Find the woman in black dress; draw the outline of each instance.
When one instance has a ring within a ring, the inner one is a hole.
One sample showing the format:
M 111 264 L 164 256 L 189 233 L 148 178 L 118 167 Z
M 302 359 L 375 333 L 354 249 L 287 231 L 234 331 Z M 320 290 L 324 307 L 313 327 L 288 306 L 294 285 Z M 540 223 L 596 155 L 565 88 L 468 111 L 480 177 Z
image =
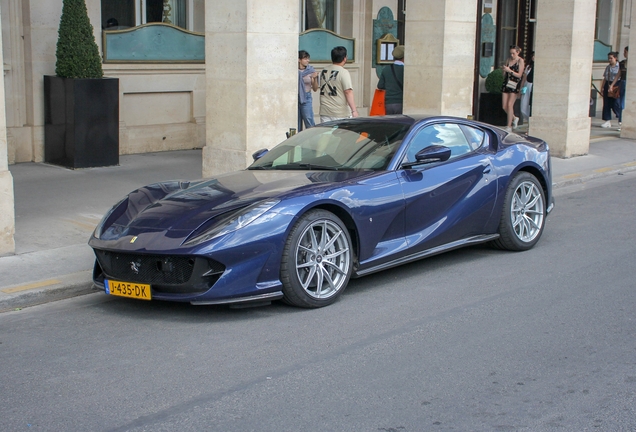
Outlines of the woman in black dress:
M 505 74 L 502 89 L 502 106 L 507 115 L 507 123 L 506 130 L 511 131 L 513 127 L 517 127 L 518 117 L 514 117 L 514 105 L 520 90 L 520 83 L 525 69 L 523 59 L 519 56 L 521 49 L 517 46 L 510 46 L 510 56 L 503 67 Z

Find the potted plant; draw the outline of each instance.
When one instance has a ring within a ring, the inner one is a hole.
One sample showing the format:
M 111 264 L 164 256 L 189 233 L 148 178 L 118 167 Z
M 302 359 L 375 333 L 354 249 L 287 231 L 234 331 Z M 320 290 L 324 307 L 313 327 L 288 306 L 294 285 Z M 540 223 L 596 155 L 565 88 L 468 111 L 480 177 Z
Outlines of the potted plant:
M 85 0 L 63 0 L 63 7 L 58 34 L 56 72 L 56 76 L 44 76 L 45 122 L 45 161 L 71 168 L 78 168 L 117 165 L 119 161 L 119 87 L 118 79 L 103 77 L 101 59 L 86 8 Z

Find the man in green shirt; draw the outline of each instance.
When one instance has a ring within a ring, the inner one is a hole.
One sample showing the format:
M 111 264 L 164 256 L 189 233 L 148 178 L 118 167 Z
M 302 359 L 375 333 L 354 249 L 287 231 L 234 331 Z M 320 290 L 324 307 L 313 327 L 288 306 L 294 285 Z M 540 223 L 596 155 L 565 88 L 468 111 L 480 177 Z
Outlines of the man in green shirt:
M 404 71 L 404 46 L 398 45 L 393 51 L 394 63 L 389 66 L 384 66 L 378 83 L 377 88 L 386 90 L 385 97 L 385 110 L 387 115 L 394 114 L 402 114 L 403 110 L 403 93 Z

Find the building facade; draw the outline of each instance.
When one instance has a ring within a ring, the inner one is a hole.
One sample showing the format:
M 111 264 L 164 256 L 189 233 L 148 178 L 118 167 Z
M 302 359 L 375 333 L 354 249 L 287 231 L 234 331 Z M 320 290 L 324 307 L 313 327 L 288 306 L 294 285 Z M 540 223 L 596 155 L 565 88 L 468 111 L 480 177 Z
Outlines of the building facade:
M 279 143 L 288 129 L 297 125 L 296 61 L 300 35 L 307 30 L 321 29 L 354 41 L 349 68 L 359 113 L 367 114 L 378 79 L 377 36 L 391 32 L 406 46 L 404 113 L 423 113 L 478 117 L 479 100 L 487 72 L 503 64 L 510 45 L 520 45 L 526 53 L 536 51 L 535 93 L 530 133 L 549 140 L 554 156 L 569 157 L 588 153 L 590 121 L 589 112 L 590 81 L 599 83 L 609 50 L 622 52 L 628 44 L 632 27 L 632 0 L 85 0 L 97 43 L 104 57 L 104 75 L 119 78 L 120 121 L 119 130 L 120 154 L 203 148 L 203 171 L 206 176 L 246 166 L 253 151 Z M 42 162 L 45 154 L 43 76 L 55 74 L 55 55 L 62 0 L 0 0 L 5 113 L 0 130 L 0 214 L 13 214 L 12 180 L 7 165 L 24 162 Z M 184 45 L 161 34 L 150 39 L 134 38 L 158 22 L 179 30 L 187 40 L 203 37 L 204 61 L 199 57 L 183 57 Z M 0 253 L 12 253 L 13 218 L 0 218 Z M 627 114 L 623 120 L 623 135 L 636 134 L 636 126 Z M 329 62 L 325 58 L 311 58 L 316 69 Z M 633 99 L 628 87 L 627 112 Z M 314 98 L 316 113 L 319 98 Z

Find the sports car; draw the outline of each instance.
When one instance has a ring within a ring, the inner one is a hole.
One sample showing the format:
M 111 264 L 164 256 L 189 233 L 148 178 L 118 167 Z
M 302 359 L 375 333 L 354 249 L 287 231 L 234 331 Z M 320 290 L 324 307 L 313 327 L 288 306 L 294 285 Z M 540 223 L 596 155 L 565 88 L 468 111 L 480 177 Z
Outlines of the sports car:
M 541 139 L 510 133 L 490 125 L 459 118 L 440 116 L 388 116 L 345 120 L 321 124 L 290 137 L 270 150 L 262 149 L 253 154 L 254 162 L 244 170 L 195 181 L 175 180 L 145 186 L 130 193 L 107 212 L 88 241 L 96 256 L 93 275 L 94 283 L 108 294 L 150 300 L 165 300 L 205 304 L 261 305 L 280 299 L 292 305 L 309 308 L 322 307 L 334 303 L 351 279 L 465 246 L 486 243 L 514 252 L 530 249 L 540 240 L 548 213 L 553 207 L 549 146 Z

